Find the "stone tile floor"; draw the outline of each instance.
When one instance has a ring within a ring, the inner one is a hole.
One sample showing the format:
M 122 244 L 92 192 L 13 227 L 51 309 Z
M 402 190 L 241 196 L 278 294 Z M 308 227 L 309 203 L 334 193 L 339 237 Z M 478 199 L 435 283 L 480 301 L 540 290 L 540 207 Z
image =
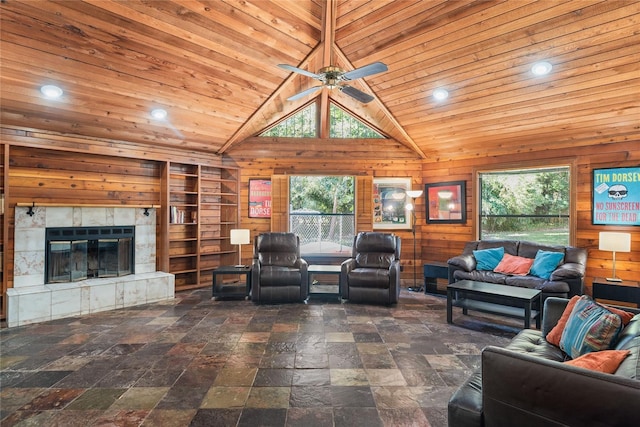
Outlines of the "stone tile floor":
M 171 301 L 26 326 L 0 330 L 0 422 L 1 426 L 311 426 L 447 426 L 446 404 L 451 394 L 479 364 L 480 351 L 487 345 L 504 346 L 518 330 L 519 321 L 477 314 L 466 316 L 454 308 L 454 325 L 446 324 L 445 297 L 402 290 L 400 303 L 392 307 L 354 304 L 314 296 L 305 304 L 257 305 L 245 300 L 212 300 L 208 289 L 180 293 Z

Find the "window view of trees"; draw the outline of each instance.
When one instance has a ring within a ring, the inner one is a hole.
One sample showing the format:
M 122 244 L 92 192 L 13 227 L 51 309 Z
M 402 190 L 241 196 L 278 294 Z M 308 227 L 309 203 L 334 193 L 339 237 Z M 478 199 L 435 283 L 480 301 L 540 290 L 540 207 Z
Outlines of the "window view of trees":
M 260 136 L 267 137 L 297 137 L 301 138 L 306 137 L 317 137 L 316 120 L 316 104 L 312 103 L 286 119 L 261 134 Z
M 350 253 L 355 230 L 355 178 L 351 176 L 291 176 L 290 180 L 289 203 L 290 201 L 289 229 L 301 238 L 301 253 Z
M 317 115 L 316 103 L 311 103 L 306 107 L 274 126 L 262 133 L 260 136 L 267 137 L 288 137 L 309 138 L 317 136 Z M 330 103 L 329 113 L 330 117 L 329 122 L 329 133 L 331 138 L 384 138 L 381 134 L 372 128 L 337 106 Z
M 346 112 L 346 111 L 330 103 L 330 138 L 384 138 L 381 134 Z
M 480 183 L 481 197 L 479 210 L 480 214 L 479 223 L 480 239 L 517 239 L 552 244 L 569 244 L 570 238 L 569 232 L 570 204 L 569 167 L 563 168 L 510 171 L 485 172 L 480 174 Z

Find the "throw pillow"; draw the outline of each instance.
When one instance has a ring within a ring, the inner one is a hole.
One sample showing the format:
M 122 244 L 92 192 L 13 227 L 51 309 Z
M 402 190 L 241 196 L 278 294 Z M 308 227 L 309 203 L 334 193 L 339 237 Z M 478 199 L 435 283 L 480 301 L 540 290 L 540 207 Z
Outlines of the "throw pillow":
M 564 362 L 566 364 L 587 369 L 611 374 L 615 373 L 619 366 L 630 353 L 630 350 L 604 350 L 595 352 L 588 353 L 571 360 Z
M 534 260 L 529 258 L 510 255 L 505 253 L 503 258 L 494 270 L 495 272 L 512 275 L 519 275 L 523 276 L 527 275 L 532 265 Z
M 504 247 L 498 247 L 496 248 L 487 249 L 481 250 L 474 250 L 473 254 L 476 260 L 476 270 L 488 270 L 493 271 L 502 259 L 504 255 Z
M 605 308 L 595 303 L 587 296 L 582 296 L 575 305 L 570 315 L 561 337 L 560 344 L 560 348 L 572 358 L 574 359 L 586 353 L 608 349 L 615 341 L 622 327 L 622 322 L 620 316 L 609 311 Z
M 564 253 L 560 252 L 554 252 L 538 250 L 530 271 L 531 274 L 544 279 L 550 279 L 551 274 L 564 259 Z
M 603 305 L 605 308 L 615 314 L 619 315 L 621 318 L 623 325 L 627 325 L 635 315 L 634 313 L 625 311 L 624 310 L 613 307 L 607 305 Z
M 550 330 L 546 336 L 546 341 L 558 347 L 560 346 L 560 340 L 565 327 L 571 313 L 576 303 L 582 296 L 576 295 L 571 298 L 567 304 L 563 313 L 555 326 Z M 622 324 L 626 326 L 634 316 L 634 313 L 629 312 L 605 305 L 601 305 L 605 308 L 615 314 L 620 315 L 622 322 Z
M 565 327 L 571 313 L 575 305 L 581 296 L 577 295 L 571 298 L 567 304 L 563 313 L 557 323 L 546 336 L 546 341 L 558 347 L 560 346 L 560 340 Z

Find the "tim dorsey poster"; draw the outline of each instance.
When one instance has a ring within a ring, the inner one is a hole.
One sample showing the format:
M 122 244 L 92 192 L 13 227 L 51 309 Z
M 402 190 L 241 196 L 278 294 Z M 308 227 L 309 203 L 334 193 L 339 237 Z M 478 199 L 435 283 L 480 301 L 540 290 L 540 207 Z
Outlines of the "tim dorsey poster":
M 624 168 L 594 169 L 593 174 L 593 224 L 598 225 L 640 225 L 640 167 Z
M 271 199 L 272 195 L 271 190 L 271 180 L 251 179 L 249 181 L 249 218 L 271 218 Z

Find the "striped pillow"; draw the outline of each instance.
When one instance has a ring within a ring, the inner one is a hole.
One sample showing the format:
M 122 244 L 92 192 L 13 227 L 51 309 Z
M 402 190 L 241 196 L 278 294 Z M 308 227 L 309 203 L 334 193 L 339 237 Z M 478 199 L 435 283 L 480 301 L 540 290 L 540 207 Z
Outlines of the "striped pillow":
M 590 352 L 608 349 L 614 344 L 622 328 L 622 321 L 619 315 L 613 313 L 592 301 L 588 296 L 582 296 L 575 305 L 565 327 L 560 340 L 560 348 L 572 358 L 575 358 Z

